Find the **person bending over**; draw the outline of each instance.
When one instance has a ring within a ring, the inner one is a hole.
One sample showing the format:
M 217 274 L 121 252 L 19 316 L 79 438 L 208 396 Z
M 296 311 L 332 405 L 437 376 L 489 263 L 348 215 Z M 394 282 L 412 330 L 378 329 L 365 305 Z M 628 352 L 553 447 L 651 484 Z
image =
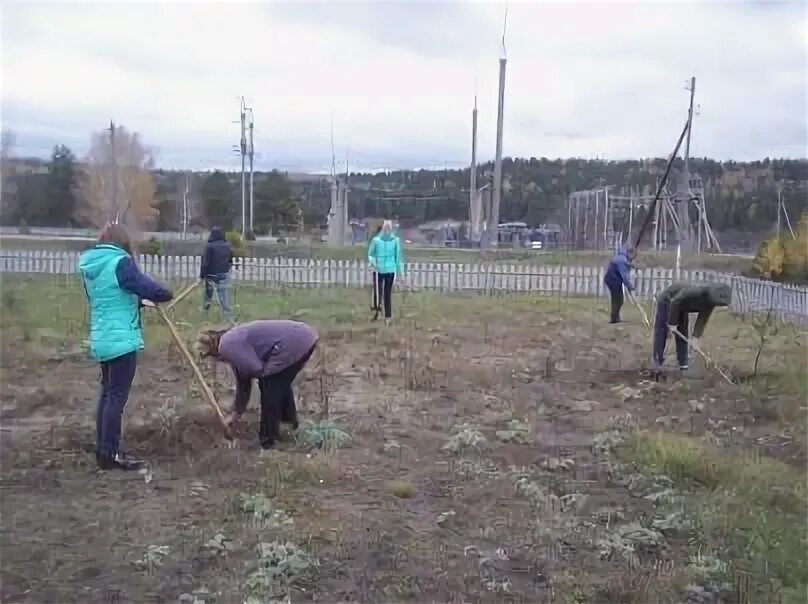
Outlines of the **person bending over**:
M 141 307 L 171 301 L 172 293 L 139 271 L 133 257 L 130 239 L 125 227 L 119 224 L 110 224 L 100 233 L 97 245 L 81 253 L 78 268 L 88 303 L 90 316 L 89 351 L 90 357 L 101 365 L 101 391 L 96 414 L 96 460 L 101 469 L 138 469 L 144 464 L 119 450 L 122 412 L 127 402 L 136 370 L 137 352 L 144 348 L 141 321 Z
M 700 338 L 713 311 L 717 307 L 730 306 L 733 291 L 728 285 L 717 283 L 695 284 L 675 283 L 656 295 L 657 307 L 654 327 L 653 356 L 658 369 L 663 365 L 667 339 L 670 331 L 675 329 L 686 338 L 689 337 L 689 313 L 699 313 L 691 336 L 696 339 Z M 676 353 L 680 371 L 688 370 L 688 342 L 675 334 L 676 344 Z
M 611 308 L 610 323 L 613 324 L 620 323 L 620 311 L 624 302 L 623 286 L 630 292 L 635 290 L 630 278 L 631 261 L 634 255 L 633 248 L 629 245 L 623 245 L 609 263 L 604 278 L 604 282 L 610 293 Z
M 246 410 L 252 389 L 252 379 L 258 380 L 261 400 L 261 416 L 259 432 L 259 440 L 264 449 L 270 449 L 279 438 L 280 421 L 290 423 L 295 430 L 298 426 L 296 407 L 292 385 L 295 378 L 311 357 L 317 345 L 319 338 L 317 331 L 306 323 L 289 320 L 259 320 L 221 329 L 207 329 L 200 332 L 197 341 L 197 350 L 201 357 L 212 357 L 230 364 L 236 378 L 236 397 L 227 423 L 235 423 Z

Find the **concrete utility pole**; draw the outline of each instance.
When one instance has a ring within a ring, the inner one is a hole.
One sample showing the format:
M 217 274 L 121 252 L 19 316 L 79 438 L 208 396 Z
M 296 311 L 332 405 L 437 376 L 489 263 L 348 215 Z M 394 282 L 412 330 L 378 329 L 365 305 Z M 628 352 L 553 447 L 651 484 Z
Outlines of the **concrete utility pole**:
M 777 206 L 776 238 L 780 239 L 781 225 L 782 201 L 782 190 L 783 188 L 782 183 L 778 183 L 777 188 L 778 201 Z
M 498 243 L 498 230 L 500 207 L 502 184 L 502 157 L 503 135 L 504 111 L 505 77 L 507 58 L 502 57 L 499 61 L 499 94 L 497 120 L 496 141 L 496 150 L 494 172 L 494 185 L 492 201 L 491 223 L 489 226 L 492 236 L 489 240 L 495 247 Z
M 253 168 L 254 164 L 254 116 L 252 108 L 247 108 L 250 114 L 249 133 L 249 164 L 250 178 L 249 219 L 249 233 L 254 234 L 254 172 Z
M 245 165 L 246 147 L 245 124 L 245 107 L 244 98 L 241 96 L 240 123 L 240 143 L 241 165 L 241 202 L 242 226 L 241 230 L 242 236 L 246 235 L 247 224 L 246 219 L 246 201 L 245 178 Z
M 472 241 L 479 241 L 480 235 L 481 210 L 480 205 L 480 196 L 477 190 L 477 176 L 476 172 L 477 168 L 476 161 L 477 135 L 477 99 L 475 94 L 472 116 L 472 150 L 470 172 L 470 185 L 469 194 L 471 233 L 471 237 Z
M 110 201 L 111 205 L 109 213 L 110 220 L 117 223 L 119 219 L 118 200 L 117 201 L 118 193 L 117 189 L 118 181 L 115 136 L 115 127 L 114 122 L 110 119 L 110 127 L 111 157 L 110 161 L 112 192 Z
M 505 12 L 503 23 L 503 32 L 501 40 L 502 54 L 499 63 L 499 78 L 497 124 L 496 137 L 496 150 L 494 172 L 494 178 L 490 216 L 491 222 L 488 228 L 490 235 L 488 239 L 490 244 L 498 246 L 498 230 L 502 184 L 502 148 L 504 112 L 505 78 L 507 59 L 507 52 L 505 41 L 507 26 L 508 5 L 506 0 Z

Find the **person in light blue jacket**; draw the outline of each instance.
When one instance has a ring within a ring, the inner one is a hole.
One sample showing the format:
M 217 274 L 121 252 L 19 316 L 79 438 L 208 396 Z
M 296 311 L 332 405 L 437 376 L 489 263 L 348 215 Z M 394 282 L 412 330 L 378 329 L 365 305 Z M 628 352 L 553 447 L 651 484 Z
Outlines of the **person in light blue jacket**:
M 377 274 L 378 300 L 381 300 L 385 321 L 389 325 L 392 314 L 392 290 L 396 275 L 403 273 L 403 253 L 399 237 L 394 234 L 391 221 L 385 220 L 382 226 L 381 232 L 371 240 L 368 250 L 368 261 L 370 266 Z
M 144 347 L 140 311 L 141 307 L 171 301 L 172 293 L 141 272 L 134 261 L 130 240 L 125 227 L 119 224 L 109 224 L 101 233 L 96 246 L 81 253 L 78 268 L 89 306 L 89 356 L 101 365 L 101 391 L 96 414 L 96 459 L 100 469 L 138 470 L 143 464 L 119 450 L 122 412 L 127 401 L 136 370 L 137 352 Z

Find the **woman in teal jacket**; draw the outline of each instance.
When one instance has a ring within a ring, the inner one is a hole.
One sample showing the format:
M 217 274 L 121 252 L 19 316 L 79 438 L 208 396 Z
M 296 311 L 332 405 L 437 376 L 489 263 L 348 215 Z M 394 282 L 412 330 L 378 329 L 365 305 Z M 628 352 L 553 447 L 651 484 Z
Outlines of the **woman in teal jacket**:
M 133 258 L 130 240 L 125 228 L 118 224 L 110 224 L 101 233 L 95 246 L 81 254 L 78 268 L 87 298 L 90 314 L 89 350 L 91 358 L 101 365 L 101 391 L 96 414 L 96 460 L 101 469 L 138 469 L 143 464 L 119 450 L 122 412 L 127 401 L 136 369 L 137 352 L 144 347 L 139 307 L 169 301 L 173 294 L 139 271 Z
M 392 290 L 396 275 L 401 273 L 403 269 L 403 255 L 400 240 L 392 231 L 392 223 L 388 220 L 383 223 L 381 232 L 372 239 L 368 249 L 368 263 L 377 274 L 378 294 L 377 299 L 381 300 L 386 324 L 390 323 L 392 311 Z

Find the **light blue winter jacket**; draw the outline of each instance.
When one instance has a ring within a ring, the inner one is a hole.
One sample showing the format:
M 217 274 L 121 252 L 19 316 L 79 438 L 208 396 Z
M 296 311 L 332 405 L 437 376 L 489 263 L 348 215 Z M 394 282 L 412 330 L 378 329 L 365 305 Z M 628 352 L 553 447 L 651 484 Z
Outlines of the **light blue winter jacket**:
M 368 249 L 368 262 L 380 274 L 400 274 L 403 270 L 403 254 L 399 237 L 393 234 L 385 234 L 381 233 L 372 239 Z
M 119 262 L 130 254 L 115 245 L 102 244 L 82 253 L 79 262 L 79 270 L 87 296 L 90 309 L 90 330 L 89 341 L 91 358 L 98 362 L 105 362 L 135 351 L 141 350 L 144 346 L 142 334 L 139 296 L 126 291 L 120 287 L 116 273 Z

